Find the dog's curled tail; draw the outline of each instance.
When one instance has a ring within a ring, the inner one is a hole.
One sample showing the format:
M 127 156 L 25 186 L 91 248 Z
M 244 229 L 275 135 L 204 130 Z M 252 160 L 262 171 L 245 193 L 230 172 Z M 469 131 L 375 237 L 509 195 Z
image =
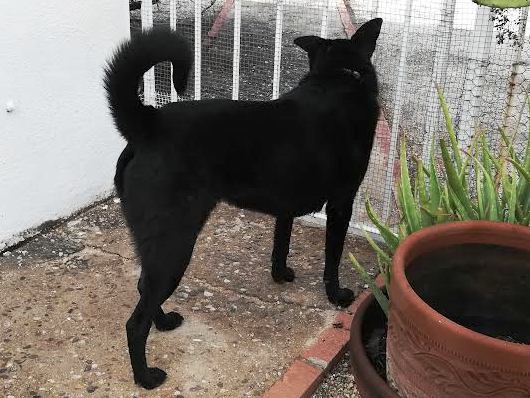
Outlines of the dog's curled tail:
M 140 79 L 146 71 L 156 64 L 163 61 L 170 61 L 173 66 L 173 80 L 176 91 L 180 94 L 185 90 L 192 59 L 191 51 L 185 40 L 176 33 L 168 28 L 158 28 L 138 34 L 129 41 L 122 43 L 106 66 L 105 71 L 104 84 L 111 113 L 117 128 L 126 140 L 135 142 L 142 139 L 144 135 L 148 135 L 155 120 L 156 111 L 154 107 L 143 105 L 138 95 L 138 87 Z

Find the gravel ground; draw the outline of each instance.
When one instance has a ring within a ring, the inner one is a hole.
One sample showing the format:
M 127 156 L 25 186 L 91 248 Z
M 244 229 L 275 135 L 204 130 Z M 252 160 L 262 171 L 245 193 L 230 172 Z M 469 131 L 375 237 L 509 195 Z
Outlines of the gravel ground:
M 322 284 L 325 230 L 295 222 L 288 262 L 298 276 L 293 283 L 278 285 L 270 277 L 270 256 L 272 244 L 273 220 L 269 217 L 223 205 L 217 207 L 202 231 L 195 247 L 191 263 L 178 289 L 164 305 L 166 311 L 177 309 L 184 317 L 184 325 L 171 332 L 151 331 L 148 343 L 148 362 L 167 370 L 168 379 L 161 387 L 151 392 L 144 391 L 133 384 L 129 364 L 124 325 L 138 299 L 136 284 L 139 273 L 138 262 L 122 217 L 119 204 L 111 199 L 89 209 L 0 255 L 0 397 L 100 397 L 105 398 L 182 397 L 258 397 L 278 379 L 297 356 L 321 331 L 332 323 L 338 309 L 327 301 Z M 352 251 L 364 265 L 374 266 L 374 255 L 364 240 L 349 235 L 344 252 Z M 344 255 L 341 268 L 342 283 L 358 292 L 363 288 Z
M 326 377 L 315 393 L 312 396 L 312 398 L 358 398 L 360 397 L 355 386 L 355 381 L 350 368 L 350 355 L 347 351 L 344 357 L 332 370 Z

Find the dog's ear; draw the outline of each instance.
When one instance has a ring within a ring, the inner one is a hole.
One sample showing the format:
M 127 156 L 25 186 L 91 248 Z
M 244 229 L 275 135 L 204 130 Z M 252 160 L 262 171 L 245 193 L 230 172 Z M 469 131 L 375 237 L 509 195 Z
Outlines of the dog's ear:
M 362 25 L 351 38 L 352 43 L 363 53 L 370 59 L 376 47 L 376 42 L 379 36 L 383 20 L 381 18 L 377 18 L 369 21 Z
M 303 37 L 299 37 L 294 40 L 294 44 L 298 46 L 310 54 L 312 53 L 322 45 L 324 41 L 325 40 L 317 36 L 301 36 Z

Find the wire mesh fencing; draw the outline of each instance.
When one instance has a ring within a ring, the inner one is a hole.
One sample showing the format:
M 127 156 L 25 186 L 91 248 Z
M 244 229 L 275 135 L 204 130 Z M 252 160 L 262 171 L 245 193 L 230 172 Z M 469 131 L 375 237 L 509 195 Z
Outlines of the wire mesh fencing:
M 408 151 L 411 156 L 428 158 L 431 142 L 446 135 L 435 89 L 435 83 L 443 89 L 457 128 L 458 140 L 465 149 L 476 129 L 487 131 L 492 142 L 500 146 L 496 128 L 503 127 L 516 138 L 517 149 L 522 152 L 528 132 L 527 111 L 525 106 L 530 76 L 528 62 L 530 51 L 526 32 L 528 9 L 499 10 L 477 6 L 470 0 L 396 0 L 391 2 L 379 0 L 318 0 L 309 2 L 304 0 L 161 0 L 153 5 L 150 0 L 143 0 L 141 10 L 131 11 L 131 34 L 156 24 L 170 25 L 186 37 L 194 48 L 195 64 L 187 92 L 179 99 L 171 86 L 171 66 L 167 63 L 159 64 L 144 76 L 141 94 L 146 102 L 159 106 L 171 101 L 211 98 L 229 98 L 245 100 L 271 100 L 293 88 L 308 70 L 307 55 L 293 44 L 294 37 L 312 34 L 330 38 L 348 38 L 361 24 L 374 17 L 384 18 L 383 27 L 373 59 L 378 71 L 382 109 L 368 173 L 355 201 L 352 226 L 370 227 L 364 208 L 364 201 L 369 198 L 377 212 L 390 222 L 396 222 L 394 187 L 398 175 L 397 152 L 400 137 L 406 134 Z

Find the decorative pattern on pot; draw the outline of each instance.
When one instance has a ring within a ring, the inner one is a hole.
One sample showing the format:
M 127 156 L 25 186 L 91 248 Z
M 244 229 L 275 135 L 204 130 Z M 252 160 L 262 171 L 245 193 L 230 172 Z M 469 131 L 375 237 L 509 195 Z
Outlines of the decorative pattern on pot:
M 409 320 L 398 311 L 392 311 L 387 340 L 387 365 L 392 376 L 391 384 L 400 386 L 399 391 L 400 395 L 407 398 L 473 398 L 477 397 L 512 398 L 530 398 L 530 384 L 523 382 L 524 377 L 527 381 L 529 374 L 518 374 L 507 369 L 494 369 L 485 364 L 481 364 L 472 359 L 446 349 L 440 344 L 422 332 Z

